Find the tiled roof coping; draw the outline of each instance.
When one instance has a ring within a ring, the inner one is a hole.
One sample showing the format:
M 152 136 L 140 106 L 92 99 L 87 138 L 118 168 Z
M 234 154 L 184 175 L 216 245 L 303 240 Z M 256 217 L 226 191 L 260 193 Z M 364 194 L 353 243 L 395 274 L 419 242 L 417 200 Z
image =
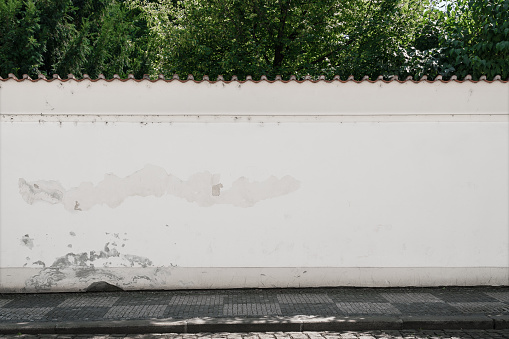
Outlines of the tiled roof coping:
M 489 83 L 497 81 L 506 83 L 509 79 L 503 81 L 500 75 L 496 75 L 492 80 L 488 80 L 485 75 L 481 76 L 478 81 L 472 80 L 472 75 L 467 75 L 460 81 L 456 75 L 452 75 L 449 80 L 444 80 L 441 75 L 436 76 L 435 79 L 430 79 L 425 75 L 418 80 L 414 80 L 413 77 L 409 76 L 400 81 L 397 75 L 390 76 L 389 80 L 385 80 L 383 76 L 378 76 L 376 80 L 370 80 L 368 76 L 364 76 L 360 80 L 356 80 L 353 75 L 343 80 L 337 75 L 331 80 L 327 80 L 325 75 L 318 76 L 318 80 L 313 80 L 310 75 L 305 76 L 304 80 L 297 80 L 296 75 L 291 75 L 289 80 L 283 80 L 281 75 L 276 75 L 274 80 L 269 80 L 266 75 L 262 75 L 259 80 L 254 80 L 251 75 L 247 75 L 245 80 L 241 80 L 235 75 L 231 76 L 231 80 L 225 80 L 224 75 L 218 75 L 216 80 L 210 80 L 209 75 L 204 75 L 200 81 L 195 80 L 193 75 L 189 74 L 186 79 L 180 79 L 179 74 L 174 74 L 170 79 L 161 74 L 157 76 L 157 79 L 151 79 L 149 75 L 145 74 L 141 79 L 136 79 L 134 75 L 130 74 L 125 78 L 120 77 L 118 74 L 114 74 L 112 78 L 107 79 L 103 74 L 99 74 L 96 79 L 92 79 L 88 74 L 84 74 L 80 80 L 72 74 L 68 74 L 66 79 L 61 78 L 58 74 L 53 74 L 52 78 L 47 78 L 44 74 L 39 74 L 37 79 L 32 79 L 25 73 L 20 80 L 13 73 L 9 73 L 7 78 L 0 77 L 0 81 L 7 81 L 12 80 L 20 82 L 25 80 L 33 82 L 42 81 L 50 82 L 56 80 L 64 82 L 72 80 L 79 82 L 87 80 L 93 82 L 103 80 L 108 82 L 115 81 L 122 81 L 120 82 L 133 81 L 137 82 L 146 81 L 154 82 L 159 81 L 170 82 L 175 81 L 184 82 L 191 81 L 196 83 L 205 82 L 213 83 L 218 82 L 223 82 L 228 83 L 233 82 L 237 82 L 241 83 L 250 82 L 258 83 L 263 81 L 271 83 L 280 82 L 284 83 L 295 82 L 299 83 L 308 82 L 316 83 L 321 82 L 331 83 L 332 82 L 339 82 L 343 83 L 350 82 L 358 83 L 365 82 L 372 83 L 381 82 L 385 83 L 396 82 L 402 83 L 409 82 L 417 83 L 424 82 L 432 83 L 433 82 L 440 82 L 444 83 L 453 82 L 461 83 L 466 81 L 473 82 L 487 82 Z

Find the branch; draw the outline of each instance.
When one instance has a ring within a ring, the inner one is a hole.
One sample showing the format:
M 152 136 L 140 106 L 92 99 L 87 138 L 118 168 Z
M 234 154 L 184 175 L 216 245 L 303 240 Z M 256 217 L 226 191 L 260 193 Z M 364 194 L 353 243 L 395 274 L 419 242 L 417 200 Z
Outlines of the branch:
M 329 57 L 335 53 L 346 47 L 347 47 L 353 43 L 357 39 L 351 39 L 344 45 L 337 47 L 339 48 L 334 49 L 326 54 L 321 56 L 318 58 L 312 61 L 311 64 L 316 64 L 320 62 Z

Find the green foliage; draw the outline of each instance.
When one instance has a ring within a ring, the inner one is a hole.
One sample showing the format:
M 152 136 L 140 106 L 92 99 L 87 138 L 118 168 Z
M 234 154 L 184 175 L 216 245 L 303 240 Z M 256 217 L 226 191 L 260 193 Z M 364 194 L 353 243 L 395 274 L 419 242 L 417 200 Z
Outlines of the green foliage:
M 416 31 L 416 27 L 422 19 L 421 14 L 425 6 L 419 1 L 393 0 L 379 0 L 377 1 L 359 1 L 355 6 L 356 10 L 348 20 L 354 22 L 347 34 L 348 39 L 344 45 L 329 56 L 327 64 L 322 63 L 322 73 L 327 70 L 328 75 L 338 74 L 343 78 L 353 74 L 357 78 L 367 75 L 371 80 L 381 75 L 386 78 L 399 73 L 402 60 L 400 50 L 402 46 L 407 46 L 414 41 Z M 316 68 L 313 73 L 320 72 Z
M 143 35 L 139 38 L 143 40 L 142 46 L 145 52 L 145 56 L 144 60 L 146 64 L 147 70 L 145 73 L 155 78 L 159 74 L 168 74 L 169 65 L 171 64 L 170 55 L 179 41 L 175 39 L 178 23 L 182 21 L 182 8 L 178 5 L 176 1 L 168 0 L 153 1 L 139 0 L 128 0 L 128 5 L 130 9 L 139 13 L 139 19 L 145 22 L 146 28 Z
M 39 74 L 51 75 L 56 73 L 64 76 L 71 73 L 79 77 L 86 73 L 96 77 L 100 72 L 109 77 L 116 73 L 122 76 L 133 73 L 139 76 L 148 71 L 146 51 L 148 27 L 139 9 L 129 9 L 124 3 L 111 0 L 0 0 L 0 75 L 4 77 L 11 72 L 20 77 L 23 73 L 35 77 Z
M 84 64 L 89 75 L 94 77 L 101 73 L 110 78 L 113 74 L 118 74 L 122 77 L 126 77 L 131 73 L 140 78 L 149 71 L 146 49 L 148 28 L 145 21 L 141 16 L 140 10 L 130 10 L 125 4 L 113 2 L 104 10 L 101 20 L 101 24 L 94 27 L 94 21 L 86 21 L 88 34 L 91 38 L 90 51 Z
M 3 76 L 10 72 L 17 74 L 35 74 L 40 66 L 43 62 L 42 46 L 38 40 L 38 36 L 40 31 L 40 12 L 33 1 L 29 0 L 23 3 L 18 0 L 0 0 L 0 65 L 1 75 Z
M 381 74 L 390 75 L 397 71 L 397 62 L 402 58 L 397 56 L 398 46 L 408 43 L 413 37 L 413 28 L 424 6 L 417 0 L 321 0 L 309 1 L 287 0 L 274 1 L 270 0 L 185 0 L 177 3 L 167 1 L 135 3 L 146 11 L 148 17 L 159 17 L 150 22 L 160 47 L 159 54 L 164 61 L 156 71 L 167 75 L 178 73 L 182 76 L 192 74 L 199 78 L 206 74 L 213 78 L 221 74 L 228 76 L 236 75 L 243 79 L 247 74 L 256 77 L 264 74 L 272 78 L 277 74 L 286 78 L 295 73 L 301 78 L 308 74 L 317 75 L 324 74 L 331 78 L 336 74 L 362 76 L 367 74 L 374 78 Z M 159 18 L 165 9 L 167 14 L 163 20 Z
M 458 0 L 457 5 L 448 9 L 441 22 L 444 26 L 444 34 L 440 41 L 443 48 L 443 64 L 440 71 L 445 75 L 455 74 L 462 78 L 469 73 L 476 79 L 485 74 L 489 79 L 499 74 L 504 78 L 509 77 L 509 0 Z
M 139 79 L 143 74 L 171 76 L 174 72 L 184 77 L 192 73 L 197 80 L 208 74 L 213 79 L 222 74 L 227 79 L 235 75 L 242 79 L 249 74 L 256 78 L 266 74 L 270 79 L 281 74 L 285 79 L 294 74 L 300 79 L 309 74 L 314 78 L 323 75 L 330 79 L 335 75 L 376 78 L 381 75 L 388 79 L 391 75 L 419 77 L 441 75 L 446 79 L 455 73 L 460 79 L 469 73 L 476 79 L 485 74 L 489 79 L 499 74 L 505 79 L 509 77 L 509 0 L 458 0 L 444 10 L 422 0 L 138 0 L 0 0 L 0 76 L 28 74 L 33 77 L 40 73 L 50 76 L 57 73 L 65 77 L 69 72 L 78 77 L 88 74 L 95 78 L 100 72 L 111 78 L 115 73 L 125 77 L 132 72 Z
M 417 77 L 427 74 L 432 76 L 441 75 L 446 79 L 456 74 L 460 79 L 470 74 L 475 81 L 483 75 L 490 79 L 499 74 L 504 79 L 509 78 L 509 0 L 457 0 L 454 5 L 449 5 L 445 10 L 433 9 L 426 12 L 426 16 L 418 38 L 412 46 L 403 51 L 405 57 L 405 67 L 403 67 L 405 73 Z

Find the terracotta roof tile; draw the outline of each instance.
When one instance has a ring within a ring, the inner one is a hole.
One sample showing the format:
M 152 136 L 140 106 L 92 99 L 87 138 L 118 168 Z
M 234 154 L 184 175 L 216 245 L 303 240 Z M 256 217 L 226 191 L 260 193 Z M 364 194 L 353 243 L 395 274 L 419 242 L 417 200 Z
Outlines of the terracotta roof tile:
M 425 75 L 418 80 L 414 80 L 412 76 L 408 76 L 403 80 L 399 80 L 397 75 L 391 76 L 389 80 L 385 80 L 383 76 L 378 76 L 376 80 L 370 80 L 368 76 L 363 76 L 360 80 L 356 80 L 352 74 L 346 79 L 342 79 L 337 75 L 331 80 L 327 80 L 324 75 L 319 76 L 317 80 L 313 80 L 310 75 L 306 75 L 303 80 L 297 80 L 296 75 L 291 75 L 289 80 L 283 80 L 281 75 L 276 75 L 274 80 L 269 80 L 266 75 L 262 75 L 259 80 L 254 80 L 252 76 L 247 75 L 245 80 L 241 80 L 235 75 L 231 76 L 231 80 L 225 80 L 224 75 L 218 75 L 216 80 L 210 80 L 209 75 L 204 75 L 200 81 L 195 80 L 193 75 L 189 74 L 186 79 L 181 79 L 176 73 L 170 79 L 161 74 L 156 79 L 151 79 L 149 75 L 145 74 L 142 79 L 136 79 L 133 74 L 128 74 L 127 79 L 121 78 L 118 74 L 114 74 L 112 78 L 107 79 L 103 74 L 99 74 L 96 79 L 92 79 L 88 74 L 84 74 L 81 79 L 76 78 L 73 74 L 68 74 L 66 79 L 60 78 L 59 74 L 53 74 L 51 79 L 40 73 L 36 79 L 32 79 L 26 73 L 19 79 L 13 73 L 9 73 L 7 78 L 0 77 L 0 81 L 8 81 L 13 80 L 18 82 L 25 81 L 37 82 L 38 81 L 44 81 L 49 82 L 57 80 L 63 82 L 71 80 L 78 81 L 87 81 L 96 82 L 102 80 L 109 82 L 116 80 L 121 82 L 132 81 L 138 82 L 143 81 L 148 81 L 152 82 L 161 81 L 169 82 L 176 81 L 183 82 L 192 81 L 196 83 L 203 82 L 223 82 L 227 83 L 234 82 L 254 82 L 256 83 L 264 81 L 269 83 L 280 82 L 286 83 L 294 81 L 298 83 L 309 82 L 315 83 L 320 82 L 325 82 L 329 83 L 338 81 L 342 83 L 351 82 L 359 83 L 364 82 L 372 83 L 379 82 L 389 83 L 394 81 L 400 83 L 411 82 L 415 83 L 424 82 L 432 83 L 433 82 L 443 82 L 441 83 L 456 82 L 460 83 L 468 81 L 476 83 L 477 82 L 500 82 L 507 83 L 509 79 L 503 81 L 500 75 L 496 75 L 492 80 L 487 80 L 486 76 L 481 76 L 478 81 L 473 81 L 471 75 L 466 76 L 460 81 L 456 75 L 452 75 L 449 80 L 444 80 L 441 75 L 436 76 L 435 79 L 430 79 Z

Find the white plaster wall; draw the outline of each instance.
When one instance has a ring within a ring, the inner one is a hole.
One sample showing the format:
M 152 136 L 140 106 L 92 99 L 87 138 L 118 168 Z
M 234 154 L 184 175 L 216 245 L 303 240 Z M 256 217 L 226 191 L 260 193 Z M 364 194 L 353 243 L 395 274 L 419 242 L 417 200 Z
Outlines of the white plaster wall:
M 82 114 L 86 115 L 107 114 L 134 115 L 231 115 L 235 116 L 251 114 L 256 115 L 300 116 L 311 115 L 327 116 L 340 114 L 360 116 L 364 115 L 473 114 L 507 114 L 509 107 L 507 82 L 496 81 L 492 83 L 482 82 L 408 82 L 350 82 L 344 83 L 337 81 L 328 83 L 324 81 L 299 83 L 294 81 L 286 83 L 252 82 L 202 82 L 128 81 L 114 80 L 110 82 L 100 80 L 96 82 L 86 81 L 40 81 L 34 82 L 9 80 L 3 82 L 0 94 L 2 114 Z
M 509 86 L 505 83 L 365 83 L 243 84 L 241 90 L 230 84 L 143 82 L 21 82 L 7 81 L 0 84 L 1 137 L 0 142 L 0 291 L 47 291 L 84 289 L 94 281 L 106 281 L 126 289 L 149 288 L 214 288 L 302 286 L 509 285 Z M 27 186 L 36 184 L 39 189 L 28 203 L 24 198 Z M 62 199 L 48 198 L 47 192 L 61 191 Z M 211 186 L 222 183 L 219 196 L 213 195 Z M 210 117 L 202 122 L 198 117 L 210 107 Z M 195 174 L 205 178 L 205 184 L 197 183 Z M 406 119 L 382 118 L 402 114 Z M 76 211 L 73 204 L 75 198 L 81 201 Z M 344 118 L 362 113 L 359 119 Z M 95 115 L 94 120 L 77 114 Z M 155 121 L 145 115 L 156 114 Z

